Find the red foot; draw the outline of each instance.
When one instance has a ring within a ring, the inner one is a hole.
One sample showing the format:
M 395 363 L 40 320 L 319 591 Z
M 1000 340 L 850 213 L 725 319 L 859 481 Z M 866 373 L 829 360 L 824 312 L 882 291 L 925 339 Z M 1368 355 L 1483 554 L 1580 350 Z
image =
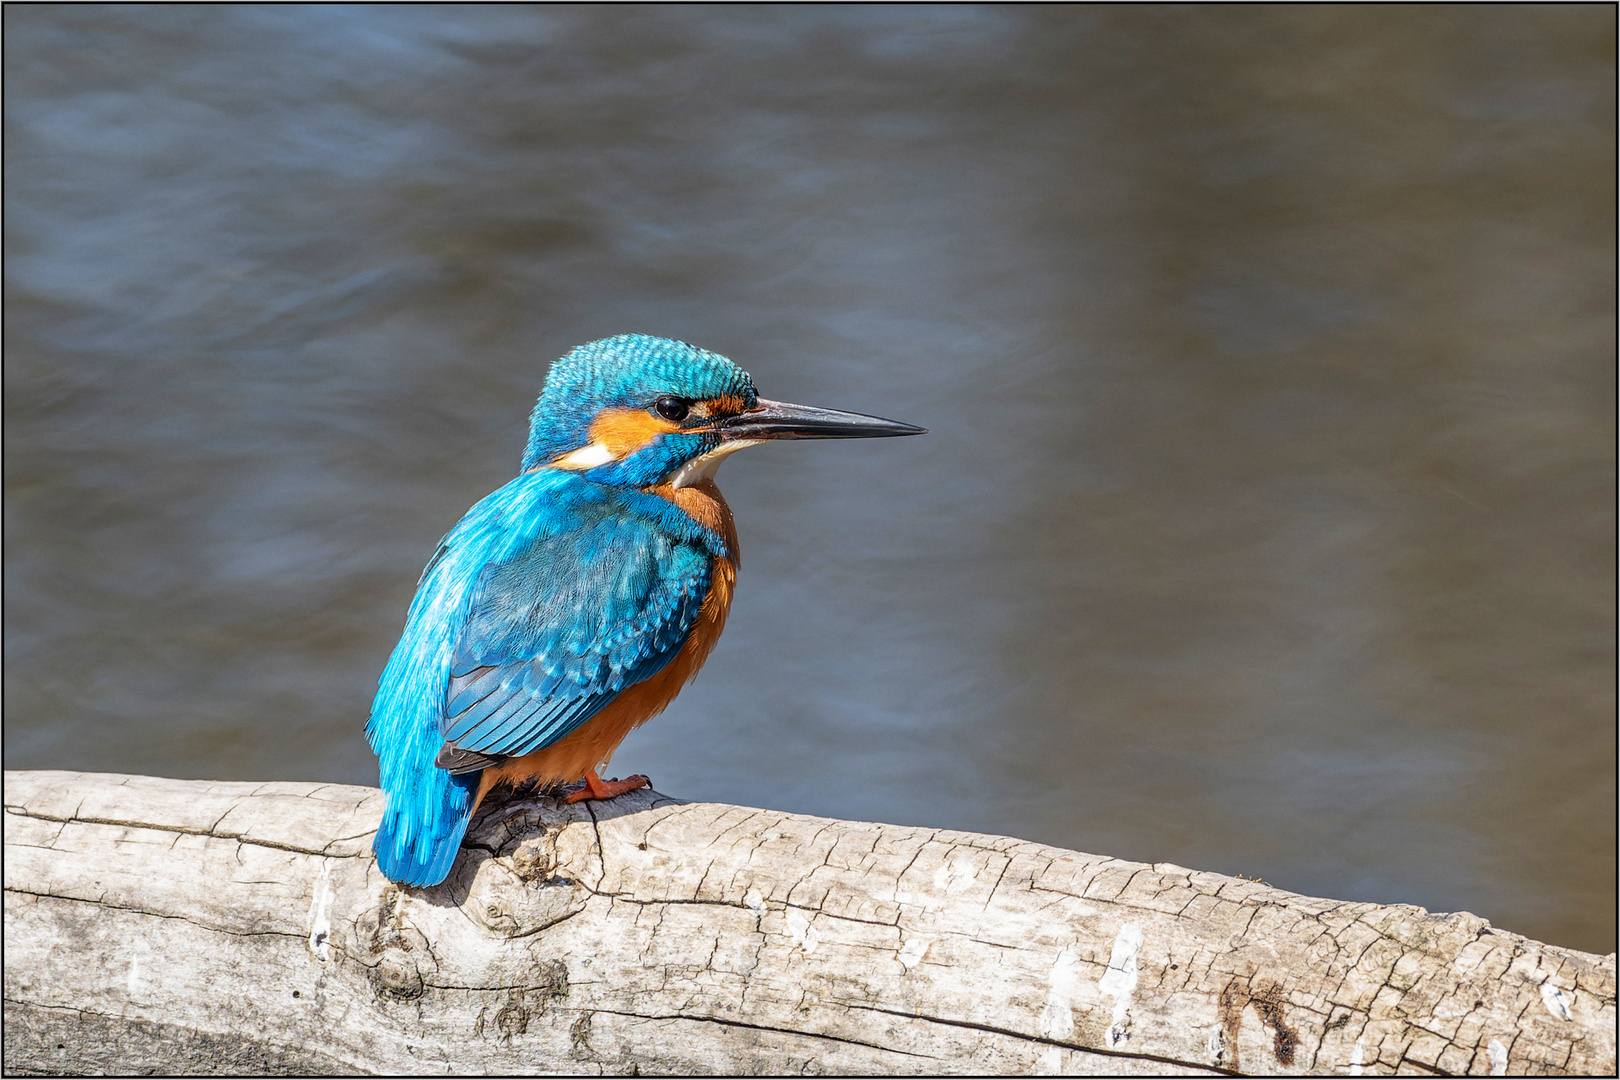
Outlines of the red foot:
M 573 803 L 586 800 L 607 800 L 645 786 L 650 786 L 650 779 L 643 775 L 633 775 L 623 780 L 616 779 L 605 781 L 592 768 L 584 774 L 585 787 L 566 796 L 565 803 Z

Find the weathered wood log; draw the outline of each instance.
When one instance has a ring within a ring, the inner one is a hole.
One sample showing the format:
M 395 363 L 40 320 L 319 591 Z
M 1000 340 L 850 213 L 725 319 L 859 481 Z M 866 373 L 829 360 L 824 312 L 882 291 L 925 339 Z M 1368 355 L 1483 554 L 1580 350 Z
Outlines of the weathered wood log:
M 35 1072 L 1088 1073 L 1092 1074 L 1379 1073 L 1613 1074 L 1615 1067 L 1615 959 L 1536 943 L 1468 915 L 1323 900 L 1169 864 L 1141 865 L 998 837 L 827 819 L 715 804 L 687 804 L 644 790 L 606 804 L 562 805 L 549 797 L 510 801 L 480 814 L 450 880 L 435 889 L 399 889 L 380 876 L 368 848 L 383 800 L 375 789 L 303 783 L 221 783 L 62 772 L 5 773 L 5 1072 Z

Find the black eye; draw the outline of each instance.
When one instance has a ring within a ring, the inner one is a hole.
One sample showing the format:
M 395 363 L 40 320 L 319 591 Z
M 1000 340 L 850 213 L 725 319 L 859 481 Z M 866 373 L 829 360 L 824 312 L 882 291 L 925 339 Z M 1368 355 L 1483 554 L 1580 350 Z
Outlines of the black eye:
M 665 419 L 676 422 L 684 420 L 688 415 L 690 408 L 689 403 L 672 395 L 659 398 L 655 405 L 656 412 Z

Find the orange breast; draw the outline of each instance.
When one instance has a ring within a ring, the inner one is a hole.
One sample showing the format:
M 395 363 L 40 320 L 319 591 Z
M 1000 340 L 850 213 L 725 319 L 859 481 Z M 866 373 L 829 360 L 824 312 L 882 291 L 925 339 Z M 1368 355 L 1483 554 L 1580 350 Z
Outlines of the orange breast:
M 737 542 L 732 514 L 712 479 L 680 489 L 665 487 L 650 489 L 724 537 L 730 558 L 716 559 L 711 584 L 691 633 L 676 657 L 656 675 L 622 691 L 609 705 L 571 733 L 550 746 L 521 757 L 510 758 L 483 771 L 478 799 L 498 784 L 536 780 L 542 784 L 576 780 L 608 758 L 631 731 L 664 710 L 703 665 L 722 632 L 732 599 L 736 577 Z

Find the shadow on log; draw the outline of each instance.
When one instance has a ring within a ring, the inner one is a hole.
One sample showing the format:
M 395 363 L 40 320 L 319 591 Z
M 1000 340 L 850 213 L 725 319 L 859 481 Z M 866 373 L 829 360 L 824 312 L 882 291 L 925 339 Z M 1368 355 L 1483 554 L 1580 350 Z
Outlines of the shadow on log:
M 913 1073 L 1182 1074 L 1351 1073 L 1614 1074 L 1616 960 L 1533 942 L 1468 915 L 1322 900 L 1168 864 L 1142 865 L 993 836 L 818 818 L 725 805 L 684 803 L 644 790 L 603 805 L 520 799 L 480 813 L 449 881 L 431 889 L 398 888 L 380 876 L 368 847 L 383 804 L 376 789 L 302 783 L 222 783 L 61 772 L 5 773 L 5 1073 Z

